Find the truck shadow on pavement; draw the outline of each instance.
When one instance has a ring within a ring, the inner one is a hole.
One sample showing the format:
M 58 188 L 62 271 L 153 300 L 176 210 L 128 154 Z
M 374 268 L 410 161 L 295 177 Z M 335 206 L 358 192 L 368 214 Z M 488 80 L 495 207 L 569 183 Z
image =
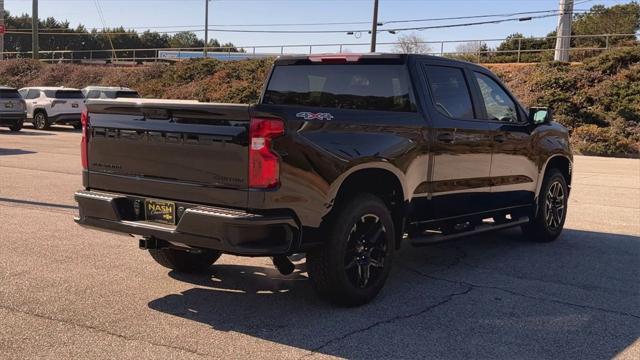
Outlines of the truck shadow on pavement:
M 0 148 L 0 156 L 4 156 L 19 155 L 33 154 L 37 152 L 26 150 L 20 149 Z
M 291 276 L 282 276 L 274 269 L 255 266 L 215 265 L 207 275 L 186 275 L 170 272 L 173 278 L 197 286 L 178 294 L 168 295 L 150 302 L 150 309 L 209 325 L 216 331 L 231 331 L 315 353 L 351 358 L 473 358 L 610 358 L 623 351 L 640 337 L 640 239 L 634 236 L 566 230 L 556 243 L 540 244 L 523 241 L 517 231 L 474 237 L 450 243 L 418 249 L 406 246 L 397 254 L 393 272 L 380 296 L 369 305 L 350 309 L 332 307 L 317 299 L 307 280 L 302 263 Z
M 55 135 L 54 133 L 50 133 L 42 131 L 28 131 L 24 129 L 18 132 L 10 132 L 12 131 L 2 129 L 1 131 L 0 129 L 0 135 L 6 134 L 5 135 L 26 136 L 51 136 Z

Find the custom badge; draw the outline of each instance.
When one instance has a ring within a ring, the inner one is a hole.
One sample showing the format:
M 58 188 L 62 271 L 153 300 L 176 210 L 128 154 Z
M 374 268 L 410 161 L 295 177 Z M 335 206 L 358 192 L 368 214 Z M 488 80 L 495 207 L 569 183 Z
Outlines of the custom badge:
M 296 114 L 296 117 L 301 118 L 305 120 L 321 120 L 326 121 L 333 120 L 334 116 L 329 113 L 320 113 L 304 112 L 300 112 Z

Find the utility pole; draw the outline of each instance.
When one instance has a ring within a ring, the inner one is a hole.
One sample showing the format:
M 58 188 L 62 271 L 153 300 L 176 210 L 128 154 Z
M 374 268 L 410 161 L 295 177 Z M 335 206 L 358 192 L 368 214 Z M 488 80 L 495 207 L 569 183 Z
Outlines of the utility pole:
M 204 46 L 204 58 L 207 58 L 208 53 L 207 48 L 208 44 L 208 40 L 209 14 L 209 1 L 211 0 L 205 0 L 205 25 Z
M 374 9 L 372 25 L 371 36 L 371 53 L 376 52 L 377 33 L 378 19 L 378 5 L 379 1 L 378 0 L 374 0 Z
M 560 0 L 560 15 L 557 32 L 557 36 L 554 61 L 569 62 L 570 58 L 571 38 L 571 30 L 574 4 L 574 0 Z
M 39 59 L 39 42 L 38 29 L 39 25 L 38 8 L 38 0 L 32 0 L 32 47 L 33 59 Z
M 0 34 L 0 60 L 4 60 L 4 41 L 5 23 L 5 19 L 4 0 L 0 0 L 0 29 L 1 27 L 2 31 Z

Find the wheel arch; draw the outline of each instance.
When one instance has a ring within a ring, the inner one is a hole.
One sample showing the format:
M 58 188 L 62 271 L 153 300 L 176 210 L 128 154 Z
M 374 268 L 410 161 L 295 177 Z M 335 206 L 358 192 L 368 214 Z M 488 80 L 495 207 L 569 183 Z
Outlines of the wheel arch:
M 48 116 L 47 110 L 43 107 L 38 107 L 33 109 L 33 116 L 34 118 L 36 114 L 41 112 L 45 114 L 45 116 L 49 117 Z
M 341 177 L 332 191 L 332 195 L 330 203 L 332 207 L 350 197 L 358 193 L 369 193 L 381 198 L 391 212 L 394 222 L 397 248 L 399 248 L 404 230 L 404 225 L 407 214 L 407 205 L 406 192 L 403 174 L 396 168 L 387 163 L 373 165 L 368 163 L 366 166 L 355 167 Z
M 571 187 L 572 174 L 573 168 L 573 163 L 572 159 L 568 156 L 564 154 L 556 154 L 548 158 L 542 171 L 539 177 L 536 193 L 536 199 L 540 194 L 542 184 L 546 175 L 552 169 L 556 169 L 560 171 L 564 176 L 570 191 Z

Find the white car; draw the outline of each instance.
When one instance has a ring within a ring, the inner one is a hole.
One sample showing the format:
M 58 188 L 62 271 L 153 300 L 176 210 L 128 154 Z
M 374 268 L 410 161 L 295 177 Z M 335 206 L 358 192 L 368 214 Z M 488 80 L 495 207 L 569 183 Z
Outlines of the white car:
M 80 118 L 82 112 L 86 109 L 82 92 L 78 89 L 62 87 L 27 87 L 19 90 L 20 94 L 26 103 L 27 121 L 31 121 L 36 129 L 46 129 L 55 124 L 60 124 L 73 125 L 77 130 L 81 128 Z
M 141 98 L 137 91 L 129 88 L 123 87 L 117 87 L 95 86 L 89 86 L 82 89 L 82 92 L 86 100 L 93 99 L 105 99 L 128 98 Z

